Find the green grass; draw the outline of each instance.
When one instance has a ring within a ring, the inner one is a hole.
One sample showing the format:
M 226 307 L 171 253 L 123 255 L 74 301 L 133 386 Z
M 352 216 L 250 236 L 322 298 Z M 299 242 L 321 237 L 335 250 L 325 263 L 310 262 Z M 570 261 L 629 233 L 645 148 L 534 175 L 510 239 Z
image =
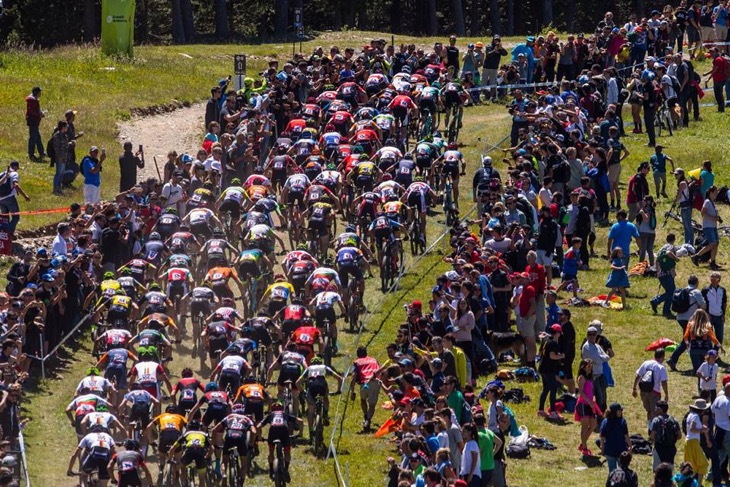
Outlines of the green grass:
M 96 48 L 65 48 L 42 53 L 13 52 L 2 55 L 4 75 L 10 81 L 0 86 L 0 103 L 18 116 L 0 120 L 0 157 L 23 157 L 25 153 L 25 129 L 22 117 L 22 99 L 33 84 L 44 86 L 43 105 L 55 119 L 69 106 L 80 110 L 77 126 L 88 134 L 83 143 L 115 147 L 116 121 L 129 116 L 129 109 L 179 101 L 190 102 L 202 99 L 213 80 L 229 73 L 232 53 L 245 52 L 255 56 L 288 55 L 290 44 L 248 46 L 204 46 L 138 47 L 138 61 L 128 63 L 102 57 Z M 26 404 L 26 415 L 34 419 L 26 429 L 33 482 L 40 485 L 71 485 L 64 473 L 75 439 L 63 413 L 77 383 L 91 360 L 89 347 L 85 344 L 66 352 L 55 376 L 39 383 Z M 653 296 L 658 285 L 654 279 L 634 278 L 632 284 L 629 311 L 615 312 L 598 309 L 574 309 L 574 322 L 580 336 L 592 318 L 601 319 L 617 350 L 613 365 L 618 387 L 609 391 L 609 400 L 623 402 L 632 432 L 644 432 L 643 410 L 639 402 L 630 397 L 630 382 L 637 367 L 648 356 L 643 347 L 660 336 L 680 339 L 677 324 L 652 315 L 646 298 Z M 511 461 L 508 471 L 509 485 L 523 486 L 552 484 L 599 486 L 605 482 L 606 468 L 584 470 L 576 449 L 579 429 L 574 423 L 558 427 L 535 418 L 539 384 L 523 386 L 534 402 L 513 407 L 520 423 L 527 425 L 531 433 L 549 438 L 559 449 L 552 452 L 534 451 L 530 461 Z M 375 289 L 377 280 L 367 280 L 366 305 L 373 313 L 359 342 L 368 344 L 373 355 L 384 359 L 385 345 L 391 341 L 403 317 L 402 304 L 415 298 L 427 301 L 435 276 L 449 268 L 438 252 L 421 260 L 402 280 L 400 290 L 385 297 Z M 359 404 L 333 397 L 331 412 L 335 411 L 338 400 L 344 415 L 335 438 L 341 468 L 348 467 L 351 485 L 382 485 L 386 470 L 385 457 L 394 454 L 392 443 L 359 434 L 361 418 Z M 730 122 L 711 108 L 703 108 L 703 122 L 678 132 L 674 137 L 660 139 L 677 165 L 687 169 L 697 168 L 703 159 L 712 159 L 721 178 L 727 168 L 725 141 Z M 483 106 L 466 110 L 462 140 L 471 175 L 482 146 L 479 137 L 494 144 L 509 132 L 509 119 L 502 106 Z M 294 450 L 293 473 L 296 485 L 336 485 L 333 464 L 314 459 L 305 446 Z M 27 174 L 22 178 L 35 200 L 25 208 L 57 207 L 62 203 L 48 195 L 50 169 L 33 165 L 21 159 Z M 695 381 L 679 374 L 670 374 L 670 411 L 681 417 L 692 396 Z M 595 270 L 579 275 L 587 296 L 603 293 L 608 263 L 593 259 Z M 632 154 L 625 163 L 623 182 L 633 173 L 630 169 L 649 157 L 645 136 L 632 136 L 625 139 Z M 304 45 L 305 53 L 314 45 L 354 45 L 373 36 L 368 33 L 327 34 Z M 340 333 L 341 356 L 335 360 L 336 369 L 344 371 L 354 350 L 355 336 Z M 697 272 L 687 260 L 679 264 L 678 285 L 693 271 L 706 281 L 706 269 Z M 649 483 L 650 458 L 635 459 L 642 485 Z M 470 177 L 461 184 L 461 209 L 469 209 Z M 600 229 L 596 249 L 600 255 L 604 253 L 606 229 Z M 172 365 L 177 372 L 191 360 L 180 356 Z M 388 412 L 378 409 L 374 422 L 380 424 L 388 418 Z M 429 239 L 433 239 L 444 227 L 429 225 Z M 729 263 L 727 250 L 721 248 L 719 262 Z M 680 227 L 672 221 L 667 227 L 680 234 Z M 689 368 L 688 358 L 681 360 L 680 369 Z M 660 202 L 658 214 L 668 209 L 668 204 Z M 432 44 L 432 39 L 417 39 L 418 44 Z M 25 219 L 26 228 L 41 219 Z M 115 66 L 115 72 L 98 69 L 105 66 Z M 254 484 L 266 484 L 260 475 Z M 658 243 L 663 239 L 664 231 L 659 231 Z M 45 138 L 50 131 L 46 125 L 43 132 Z M 448 250 L 443 242 L 437 249 Z

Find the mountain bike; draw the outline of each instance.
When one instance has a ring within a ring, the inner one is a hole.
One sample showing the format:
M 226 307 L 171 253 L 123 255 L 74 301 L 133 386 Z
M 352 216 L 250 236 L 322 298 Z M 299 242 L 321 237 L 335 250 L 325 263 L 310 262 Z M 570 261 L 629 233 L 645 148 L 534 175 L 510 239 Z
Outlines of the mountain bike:
M 198 354 L 200 361 L 200 365 L 201 371 L 205 366 L 205 352 L 201 337 L 201 333 L 205 326 L 205 320 L 207 317 L 201 309 L 192 320 L 192 332 L 193 336 L 192 353 L 192 357 L 195 358 Z
M 273 462 L 273 478 L 275 487 L 285 487 L 287 483 L 286 468 L 283 447 L 280 440 L 274 440 L 275 455 Z
M 453 103 L 449 109 L 449 121 L 447 129 L 447 139 L 449 143 L 456 143 L 458 139 L 460 129 L 459 124 L 459 104 Z
M 451 226 L 458 218 L 458 210 L 454 204 L 453 197 L 453 187 L 452 178 L 449 176 L 447 176 L 445 181 L 443 201 L 442 205 L 444 214 L 446 218 L 446 225 Z
M 669 136 L 673 136 L 673 124 L 674 122 L 671 115 L 671 111 L 665 99 L 662 103 L 656 113 L 657 136 L 661 136 L 663 127 L 666 127 Z
M 332 345 L 331 332 L 331 328 L 332 324 L 328 318 L 323 318 L 323 331 L 324 329 L 323 338 L 324 342 L 323 353 L 323 358 L 325 366 L 332 367 L 332 358 L 334 354 L 334 346 Z
M 426 236 L 422 232 L 421 219 L 423 218 L 421 214 L 416 208 L 414 211 L 414 216 L 413 221 L 409 229 L 409 234 L 411 250 L 412 255 L 414 256 L 425 253 L 426 247 Z
M 237 447 L 234 446 L 224 453 L 227 457 L 227 467 L 226 472 L 227 476 L 226 481 L 227 485 L 231 487 L 237 487 L 243 484 L 242 472 Z
M 252 353 L 252 360 L 253 374 L 256 379 L 260 384 L 265 385 L 266 381 L 267 369 L 267 349 L 259 344 L 256 349 Z
M 314 418 L 311 432 L 313 451 L 316 457 L 320 457 L 324 455 L 326 451 L 326 448 L 324 442 L 324 417 L 325 413 L 324 408 L 324 402 L 321 395 L 317 395 L 314 400 Z
M 383 242 L 380 270 L 381 278 L 381 289 L 383 293 L 388 292 L 395 283 L 399 273 L 399 269 L 403 262 L 403 251 L 400 245 L 401 239 L 395 238 Z
M 348 286 L 348 321 L 349 329 L 351 333 L 358 331 L 360 326 L 359 322 L 359 318 L 361 302 L 361 297 L 358 291 L 357 283 L 354 279 L 350 279 Z

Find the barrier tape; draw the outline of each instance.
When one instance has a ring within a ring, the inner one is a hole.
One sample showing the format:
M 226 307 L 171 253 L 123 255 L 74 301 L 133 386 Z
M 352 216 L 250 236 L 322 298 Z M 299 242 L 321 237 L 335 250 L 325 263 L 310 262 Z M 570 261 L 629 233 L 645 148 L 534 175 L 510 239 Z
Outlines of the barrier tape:
M 0 213 L 0 217 L 3 217 L 27 215 L 50 214 L 55 213 L 61 213 L 70 212 L 69 207 L 64 207 L 62 208 L 56 208 L 40 210 L 29 210 L 16 212 L 6 213 Z

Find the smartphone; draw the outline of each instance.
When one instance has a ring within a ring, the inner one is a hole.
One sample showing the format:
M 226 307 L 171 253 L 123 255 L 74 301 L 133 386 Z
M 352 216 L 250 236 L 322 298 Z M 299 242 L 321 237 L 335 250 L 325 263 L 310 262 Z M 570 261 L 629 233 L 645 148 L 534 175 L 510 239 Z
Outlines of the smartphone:
M 105 155 L 106 151 L 105 148 L 102 148 L 101 151 L 102 155 Z
M 143 152 L 143 146 L 141 143 L 138 147 L 138 151 L 141 152 Z

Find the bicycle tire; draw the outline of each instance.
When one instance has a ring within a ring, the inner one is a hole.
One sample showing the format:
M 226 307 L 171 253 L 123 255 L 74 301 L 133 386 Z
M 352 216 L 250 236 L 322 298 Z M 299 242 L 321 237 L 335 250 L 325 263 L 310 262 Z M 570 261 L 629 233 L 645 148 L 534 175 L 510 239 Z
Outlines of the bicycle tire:
M 671 114 L 668 108 L 666 108 L 664 112 L 664 115 L 666 120 L 667 126 L 667 130 L 669 134 L 669 136 L 673 136 L 673 130 L 672 126 L 673 122 L 671 115 Z
M 313 446 L 315 456 L 319 457 L 321 455 L 323 447 L 323 432 L 322 417 L 319 411 L 318 411 L 315 416 L 313 428 L 314 431 Z
M 389 281 L 390 277 L 389 274 L 390 268 L 388 260 L 389 260 L 389 256 L 385 253 L 384 253 L 381 264 L 381 289 L 384 294 L 389 288 Z
M 331 341 L 329 337 L 326 337 L 325 340 L 324 355 L 323 359 L 324 363 L 327 367 L 331 367 L 332 363 L 332 359 L 333 351 L 331 344 Z

